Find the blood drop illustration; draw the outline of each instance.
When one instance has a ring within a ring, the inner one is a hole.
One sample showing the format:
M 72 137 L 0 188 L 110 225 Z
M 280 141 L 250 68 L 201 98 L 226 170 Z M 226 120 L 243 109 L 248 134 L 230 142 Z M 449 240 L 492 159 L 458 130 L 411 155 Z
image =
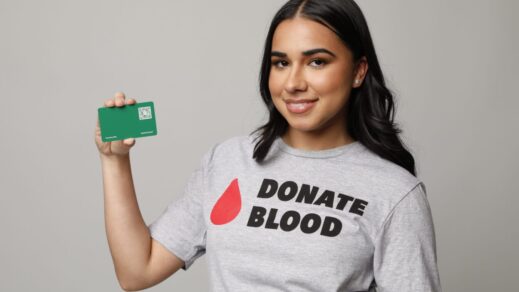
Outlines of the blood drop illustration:
M 219 225 L 226 224 L 233 220 L 239 213 L 241 208 L 241 194 L 239 188 L 238 181 L 237 177 L 231 181 L 231 182 L 215 204 L 211 212 L 210 217 L 212 224 Z

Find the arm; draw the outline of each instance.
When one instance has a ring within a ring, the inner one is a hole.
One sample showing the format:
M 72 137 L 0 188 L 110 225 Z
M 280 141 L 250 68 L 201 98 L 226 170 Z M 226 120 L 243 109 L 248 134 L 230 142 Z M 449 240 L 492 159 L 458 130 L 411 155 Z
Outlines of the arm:
M 134 290 L 141 289 L 155 285 L 177 271 L 184 264 L 178 257 L 167 250 L 151 238 L 149 229 L 145 224 L 138 206 L 132 178 L 129 151 L 135 144 L 135 139 L 126 139 L 122 141 L 102 142 L 100 125 L 98 118 L 95 133 L 95 141 L 100 154 L 102 167 L 105 214 L 105 225 L 109 246 L 118 280 L 122 288 L 126 290 Z M 136 103 L 136 99 L 126 99 L 124 93 L 118 91 L 114 97 L 103 102 L 105 107 L 119 107 Z
M 150 233 L 141 215 L 136 196 L 131 171 L 129 155 L 108 157 L 101 155 L 105 209 L 105 225 L 109 246 L 118 280 L 122 288 L 127 291 L 140 290 L 154 285 L 162 281 L 177 271 L 184 263 L 179 259 L 150 237 Z
M 426 292 L 442 292 L 441 288 L 437 260 L 435 234 L 431 210 L 427 200 L 424 186 L 422 182 L 411 190 L 396 206 L 389 215 L 380 229 L 375 241 L 374 268 L 375 280 L 377 284 L 377 292 L 411 292 L 415 291 Z

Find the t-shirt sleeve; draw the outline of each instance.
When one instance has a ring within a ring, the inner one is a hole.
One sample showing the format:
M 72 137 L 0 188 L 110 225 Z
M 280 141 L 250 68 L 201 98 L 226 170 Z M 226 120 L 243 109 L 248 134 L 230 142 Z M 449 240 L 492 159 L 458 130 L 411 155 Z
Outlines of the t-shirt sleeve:
M 161 244 L 185 263 L 182 269 L 187 270 L 193 264 L 196 259 L 205 254 L 207 225 L 204 220 L 203 211 L 203 200 L 206 189 L 206 177 L 210 164 L 213 150 L 215 146 L 205 153 L 199 165 L 191 174 L 185 186 L 182 195 L 171 201 L 167 207 L 157 219 L 148 225 L 151 237 Z
M 437 260 L 435 234 L 431 210 L 426 195 L 425 185 L 421 181 L 399 202 L 388 216 L 378 233 L 375 240 L 374 265 L 374 275 L 377 286 L 377 292 L 441 292 L 441 288 Z

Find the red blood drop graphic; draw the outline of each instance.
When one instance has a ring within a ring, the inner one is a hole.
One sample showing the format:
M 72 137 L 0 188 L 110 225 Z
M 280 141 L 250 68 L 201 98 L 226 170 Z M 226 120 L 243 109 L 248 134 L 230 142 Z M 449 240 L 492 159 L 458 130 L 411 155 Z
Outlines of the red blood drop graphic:
M 241 208 L 241 196 L 238 184 L 238 179 L 234 178 L 224 192 L 220 197 L 213 207 L 210 217 L 212 224 L 219 225 L 226 224 L 233 220 L 239 213 Z

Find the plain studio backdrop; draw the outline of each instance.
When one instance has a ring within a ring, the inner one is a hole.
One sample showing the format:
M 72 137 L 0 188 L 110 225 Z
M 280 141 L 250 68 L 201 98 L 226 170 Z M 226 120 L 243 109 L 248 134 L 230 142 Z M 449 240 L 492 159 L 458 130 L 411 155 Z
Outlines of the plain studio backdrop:
M 0 93 L 2 104 L 0 119 L 1 142 L 0 147 L 0 221 L 2 247 L 0 251 L 0 291 L 120 291 L 109 250 L 105 231 L 101 165 L 93 137 L 98 108 L 117 91 L 123 91 L 130 98 L 155 102 L 158 136 L 139 138 L 131 152 L 133 177 L 142 214 L 148 224 L 162 212 L 170 201 L 180 194 L 188 177 L 210 146 L 235 135 L 245 135 L 266 121 L 267 116 L 258 91 L 259 65 L 269 22 L 285 0 L 233 1 L 10 1 L 0 0 Z M 397 108 L 396 120 L 403 130 L 403 138 L 416 158 L 418 177 L 425 182 L 436 228 L 439 271 L 444 291 L 503 291 L 515 288 L 519 266 L 518 201 L 519 98 L 517 91 L 519 59 L 517 1 L 495 0 L 388 1 L 358 0 L 368 22 L 388 85 L 395 93 Z M 188 272 L 181 270 L 149 291 L 207 291 L 209 287 L 205 257 L 200 257 Z

